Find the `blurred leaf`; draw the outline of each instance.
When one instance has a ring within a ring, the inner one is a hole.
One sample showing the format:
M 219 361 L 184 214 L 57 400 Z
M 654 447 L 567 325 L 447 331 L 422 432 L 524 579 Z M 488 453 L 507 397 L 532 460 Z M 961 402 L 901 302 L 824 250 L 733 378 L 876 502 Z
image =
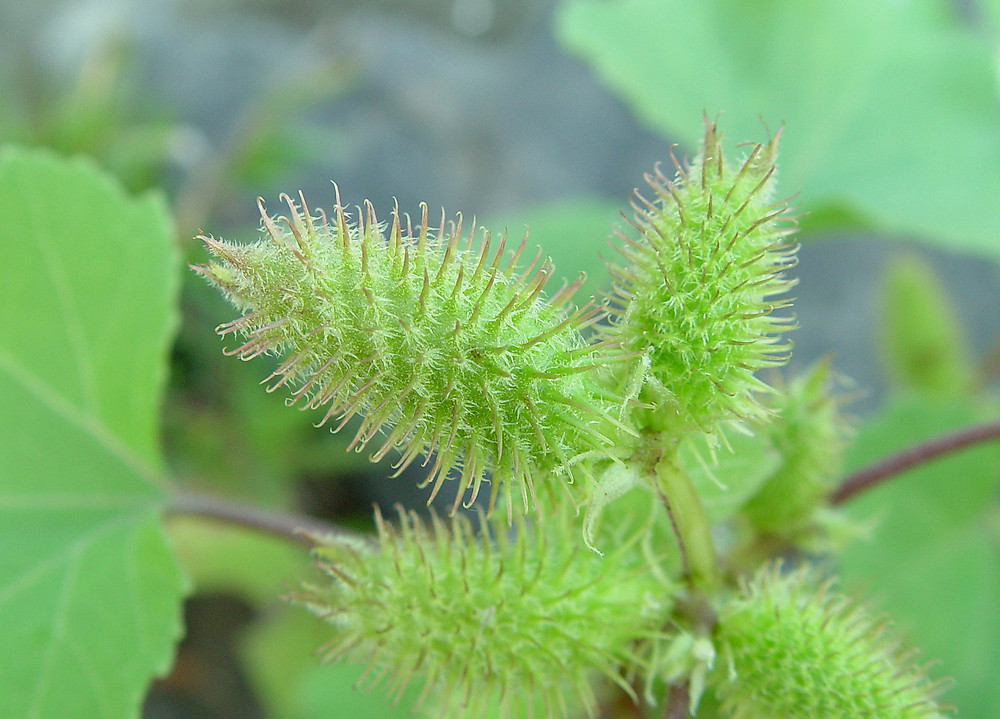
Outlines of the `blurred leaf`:
M 694 442 L 682 444 L 680 456 L 681 461 L 701 499 L 710 523 L 715 524 L 731 518 L 754 496 L 766 479 L 776 471 L 782 462 L 780 454 L 765 437 L 749 435 L 734 431 L 725 433 L 723 446 L 713 449 L 699 446 Z
M 415 682 L 395 704 L 379 690 L 369 691 L 354 688 L 365 667 L 346 663 L 322 664 L 316 655 L 317 649 L 332 638 L 334 629 L 300 607 L 289 606 L 255 627 L 244 646 L 244 651 L 255 687 L 273 719 L 340 719 L 345 716 L 354 719 L 413 719 L 412 708 L 419 693 L 419 682 Z
M 943 702 L 957 705 L 961 716 L 971 719 L 992 717 L 1000 700 L 1000 654 L 996 650 L 1000 629 L 1000 543 L 988 533 L 990 517 L 994 514 L 1000 465 L 1000 451 L 994 444 L 969 449 L 904 474 L 857 497 L 847 509 L 852 517 L 862 521 L 879 520 L 869 541 L 851 544 L 841 557 L 841 571 L 848 589 L 861 590 L 889 612 L 926 658 L 943 660 L 935 675 L 954 677 L 957 685 L 944 696 Z M 969 405 L 954 401 L 902 398 L 862 428 L 848 459 L 855 469 L 917 443 L 978 421 Z
M 995 37 L 997 32 L 1000 31 L 1000 0 L 983 0 L 973 4 L 978 6 L 978 10 L 983 14 L 991 26 Z
M 172 545 L 198 593 L 224 593 L 238 595 L 258 606 L 274 600 L 291 590 L 310 565 L 307 551 L 285 539 L 264 534 L 227 523 L 208 521 L 196 517 L 179 516 L 173 517 L 167 526 Z
M 270 128 L 270 133 L 263 133 L 249 140 L 240 157 L 236 158 L 231 171 L 241 179 L 241 184 L 247 187 L 259 187 L 272 181 L 290 168 L 304 166 L 313 155 L 310 151 L 314 149 L 306 143 L 296 128 L 284 126 Z
M 0 717 L 116 719 L 136 718 L 147 684 L 170 666 L 174 643 L 180 633 L 180 601 L 185 583 L 156 516 L 165 496 L 157 436 L 160 394 L 167 370 L 167 349 L 174 329 L 177 264 L 166 210 L 157 197 L 129 198 L 114 183 L 87 163 L 61 160 L 48 153 L 5 148 L 0 153 L 0 241 L 4 255 L 0 268 L 0 501 L 0 681 Z
M 353 81 L 357 71 L 353 60 L 341 54 L 339 50 L 327 49 L 323 56 L 311 58 L 293 71 L 277 67 L 266 88 L 247 110 L 238 127 L 231 170 L 239 176 L 249 188 L 272 180 L 290 167 L 301 166 L 330 148 L 336 141 L 336 129 L 325 126 L 318 131 L 322 138 L 313 137 L 301 118 L 308 111 L 343 94 Z
M 17 115 L 20 127 L 12 126 L 15 136 L 26 143 L 43 145 L 66 154 L 85 154 L 94 158 L 130 189 L 146 189 L 160 181 L 176 131 L 176 124 L 169 119 L 169 113 L 148 93 L 140 76 L 136 50 L 133 39 L 109 27 L 98 37 L 81 58 L 72 78 L 54 78 L 49 69 L 20 66 L 14 67 L 11 100 L 25 108 Z
M 700 115 L 721 113 L 721 126 L 735 142 L 767 135 L 762 123 L 785 124 L 779 168 L 783 195 L 801 192 L 798 203 L 828 220 L 864 220 L 877 229 L 932 240 L 942 245 L 1000 257 L 1000 116 L 997 112 L 997 85 L 992 50 L 984 37 L 949 17 L 951 5 L 938 1 L 843 0 L 836 3 L 807 3 L 785 0 L 751 3 L 723 0 L 694 3 L 681 0 L 569 0 L 558 17 L 558 35 L 568 48 L 587 59 L 606 83 L 634 107 L 646 124 L 683 144 L 690 155 L 700 135 Z
M 492 222 L 487 225 L 497 231 L 506 228 L 511 240 L 520 240 L 526 229 L 529 233 L 529 247 L 541 246 L 543 253 L 551 257 L 555 265 L 555 279 L 550 286 L 550 294 L 557 291 L 563 278 L 572 283 L 580 272 L 585 272 L 588 278 L 575 296 L 576 304 L 581 305 L 587 298 L 611 289 L 610 276 L 600 257 L 614 254 L 607 242 L 613 226 L 622 224 L 620 212 L 621 206 L 608 200 L 593 198 L 578 198 L 527 208 L 506 218 L 501 222 Z
M 261 182 L 269 186 L 291 167 L 311 157 L 326 156 L 337 141 L 337 133 L 327 126 L 317 134 L 301 116 L 345 90 L 355 74 L 354 62 L 339 54 L 341 49 L 322 46 L 321 56 L 312 58 L 311 53 L 289 55 L 290 64 L 279 63 L 248 105 L 232 120 L 228 137 L 218 151 L 207 154 L 185 179 L 175 200 L 175 218 L 185 234 L 197 232 L 221 201 L 244 186 L 258 193 L 262 193 Z
M 360 690 L 355 687 L 361 679 L 364 670 L 363 666 L 342 663 L 322 667 L 307 674 L 304 681 L 302 695 L 303 719 L 338 719 L 347 716 L 357 719 L 411 719 L 414 715 L 412 708 L 415 704 L 421 688 L 419 681 L 411 684 L 399 699 L 385 695 L 381 689 L 370 691 Z

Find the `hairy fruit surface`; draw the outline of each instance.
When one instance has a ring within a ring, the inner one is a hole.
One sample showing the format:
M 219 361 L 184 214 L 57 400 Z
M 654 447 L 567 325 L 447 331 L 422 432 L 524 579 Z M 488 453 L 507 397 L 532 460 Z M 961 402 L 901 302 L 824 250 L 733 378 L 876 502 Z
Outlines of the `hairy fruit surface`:
M 539 253 L 526 269 L 518 268 L 527 238 L 508 256 L 505 236 L 497 240 L 474 226 L 463 236 L 462 218 L 432 228 L 425 207 L 418 227 L 394 210 L 390 227 L 380 224 L 369 204 L 355 223 L 343 209 L 339 197 L 330 219 L 288 199 L 289 216 L 271 219 L 260 206 L 267 238 L 250 245 L 235 245 L 211 238 L 202 238 L 218 261 L 196 268 L 246 314 L 220 327 L 219 334 L 238 333 L 246 341 L 232 352 L 246 360 L 268 352 L 286 357 L 272 376 L 271 392 L 287 384 L 294 389 L 290 402 L 324 411 L 320 424 L 333 420 L 337 432 L 358 414 L 363 418 L 350 446 L 359 451 L 384 431 L 374 461 L 398 449 L 397 474 L 419 457 L 431 464 L 425 484 L 432 484 L 431 500 L 449 473 L 459 477 L 461 484 L 456 506 L 468 489 L 470 505 L 492 473 L 491 505 L 503 486 L 509 511 L 517 494 L 526 510 L 536 494 L 535 478 L 559 475 L 571 481 L 587 471 L 581 460 L 606 453 L 624 428 L 618 421 L 620 401 L 598 381 L 606 365 L 617 360 L 614 340 L 590 344 L 581 332 L 603 316 L 603 309 L 590 303 L 576 310 L 569 302 L 579 283 L 564 287 L 548 300 L 542 292 L 552 273 L 552 264 Z
M 740 166 L 731 166 L 723 157 L 721 134 L 708 122 L 701 152 L 686 169 L 675 161 L 677 176 L 671 181 L 658 170 L 646 178 L 655 196 L 650 201 L 636 193 L 634 227 L 640 232 L 637 240 L 621 235 L 624 266 L 610 265 L 620 310 L 610 333 L 629 351 L 649 354 L 642 399 L 657 408 L 656 424 L 675 434 L 694 429 L 711 432 L 718 420 L 767 417 L 768 412 L 753 395 L 768 387 L 753 375 L 756 371 L 784 363 L 789 347 L 779 336 L 793 320 L 771 314 L 789 302 L 772 298 L 787 291 L 794 284 L 781 273 L 793 264 L 795 248 L 787 239 L 795 225 L 787 219 L 787 203 L 772 201 L 777 135 L 766 146 L 756 145 Z
M 730 603 L 720 616 L 718 642 L 731 658 L 731 676 L 718 687 L 726 710 L 733 719 L 825 719 L 832 716 L 841 719 L 934 719 L 941 716 L 933 699 L 939 688 L 928 681 L 923 671 L 912 663 L 912 654 L 901 653 L 898 642 L 887 636 L 887 622 L 869 616 L 866 611 L 824 586 L 815 589 L 805 569 L 784 576 L 777 565 L 768 565 L 745 585 L 743 595 Z
M 430 701 L 441 706 L 440 717 L 482 716 L 489 709 L 502 717 L 543 716 L 574 716 L 581 709 L 591 716 L 597 714 L 593 682 L 602 677 L 613 682 L 635 698 L 632 688 L 621 676 L 624 667 L 644 661 L 632 653 L 634 644 L 657 637 L 669 611 L 671 585 L 642 561 L 628 537 L 603 558 L 580 546 L 577 526 L 565 512 L 536 527 L 519 520 L 511 531 L 500 520 L 480 521 L 483 532 L 477 535 L 468 519 L 458 515 L 447 522 L 433 516 L 430 524 L 401 511 L 399 527 L 393 528 L 377 514 L 379 550 L 335 539 L 315 550 L 318 566 L 333 579 L 328 587 L 310 587 L 298 599 L 335 628 L 336 635 L 321 652 L 327 660 L 343 659 L 367 664 L 369 685 L 384 684 L 390 693 L 401 692 L 412 679 L 421 678 L 425 686 L 417 707 Z

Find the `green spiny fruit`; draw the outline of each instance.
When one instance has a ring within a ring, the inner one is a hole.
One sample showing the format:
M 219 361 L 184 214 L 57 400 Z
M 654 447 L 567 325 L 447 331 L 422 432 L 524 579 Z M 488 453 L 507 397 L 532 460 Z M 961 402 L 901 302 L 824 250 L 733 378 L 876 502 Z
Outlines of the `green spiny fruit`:
M 711 432 L 720 419 L 766 417 L 769 413 L 753 394 L 769 388 L 754 375 L 755 371 L 784 363 L 790 345 L 782 344 L 779 334 L 787 329 L 792 319 L 771 314 L 789 302 L 769 299 L 787 291 L 794 283 L 783 277 L 783 271 L 794 264 L 795 247 L 786 238 L 795 229 L 787 214 L 787 203 L 771 201 L 778 135 L 765 146 L 756 145 L 741 165 L 735 167 L 724 161 L 720 133 L 708 121 L 700 154 L 687 169 L 674 161 L 678 175 L 671 181 L 658 170 L 646 179 L 656 196 L 650 202 L 636 192 L 634 227 L 641 233 L 636 240 L 622 235 L 624 266 L 610 265 L 621 307 L 611 332 L 629 352 L 649 353 L 643 399 L 657 407 L 657 414 L 648 416 L 647 423 L 676 434 L 692 429 Z
M 397 474 L 421 455 L 435 459 L 424 484 L 433 484 L 431 500 L 453 469 L 462 482 L 456 505 L 468 488 L 473 502 L 490 471 L 494 480 L 490 506 L 503 485 L 509 514 L 513 484 L 527 509 L 535 491 L 533 476 L 590 474 L 580 460 L 607 452 L 623 427 L 618 420 L 620 402 L 599 381 L 606 364 L 616 362 L 614 340 L 589 344 L 581 332 L 604 315 L 603 308 L 589 303 L 580 309 L 570 309 L 570 300 L 583 278 L 546 299 L 542 294 L 553 268 L 539 253 L 525 270 L 516 268 L 528 238 L 506 259 L 504 236 L 496 244 L 485 230 L 477 247 L 475 222 L 465 238 L 460 215 L 455 223 L 429 226 L 426 205 L 418 227 L 394 210 L 390 228 L 379 223 L 369 203 L 355 224 L 342 207 L 338 192 L 333 221 L 284 196 L 290 209 L 289 217 L 270 218 L 259 203 L 267 238 L 250 245 L 234 245 L 208 237 L 201 238 L 220 261 L 193 268 L 219 288 L 245 315 L 220 327 L 219 334 L 240 333 L 246 341 L 231 352 L 246 360 L 268 352 L 287 357 L 271 376 L 270 392 L 286 384 L 296 387 L 289 403 L 326 410 L 319 425 L 335 418 L 337 432 L 356 414 L 364 417 L 350 446 L 360 452 L 383 429 L 388 435 L 373 457 L 376 461 L 394 449 L 401 451 Z
M 477 535 L 468 519 L 458 515 L 446 523 L 433 514 L 429 525 L 401 511 L 401 525 L 393 529 L 376 513 L 379 538 L 378 549 L 355 542 L 333 539 L 316 549 L 317 565 L 334 580 L 328 587 L 308 587 L 296 599 L 335 627 L 336 635 L 321 651 L 325 659 L 366 663 L 369 686 L 384 684 L 387 691 L 397 695 L 416 677 L 424 681 L 418 707 L 430 702 L 440 707 L 440 717 L 482 716 L 490 708 L 503 717 L 572 715 L 580 709 L 594 717 L 596 704 L 593 681 L 609 679 L 635 698 L 632 688 L 622 677 L 623 670 L 642 669 L 642 650 L 658 638 L 670 608 L 670 584 L 634 546 L 642 534 L 620 539 L 615 550 L 602 558 L 582 547 L 578 540 L 579 527 L 570 510 L 547 518 L 541 526 L 529 526 L 519 519 L 511 532 L 501 521 L 480 519 L 484 532 Z
M 777 565 L 768 565 L 744 586 L 743 593 L 720 612 L 717 645 L 731 656 L 730 678 L 721 678 L 717 686 L 726 714 L 734 719 L 876 719 L 932 719 L 941 716 L 933 698 L 941 686 L 930 684 L 923 670 L 911 662 L 912 653 L 901 653 L 898 643 L 887 636 L 887 623 L 871 616 L 845 598 L 831 591 L 828 583 L 815 589 L 805 568 L 784 576 Z
M 831 392 L 831 371 L 828 363 L 821 362 L 785 387 L 778 387 L 768 403 L 777 417 L 763 430 L 781 457 L 781 463 L 774 473 L 765 480 L 755 495 L 743 508 L 743 514 L 756 529 L 776 535 L 791 535 L 809 523 L 817 509 L 824 505 L 832 483 L 840 471 L 842 455 L 848 436 L 848 426 L 840 408 L 840 402 Z

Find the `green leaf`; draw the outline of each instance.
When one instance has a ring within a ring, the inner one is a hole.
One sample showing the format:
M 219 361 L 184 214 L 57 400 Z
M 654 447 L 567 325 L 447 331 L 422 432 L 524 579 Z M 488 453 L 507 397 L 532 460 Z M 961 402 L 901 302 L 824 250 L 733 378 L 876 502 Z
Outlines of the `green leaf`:
M 844 0 L 834 3 L 807 3 L 785 0 L 764 2 L 657 0 L 570 0 L 558 17 L 558 35 L 568 48 L 587 59 L 612 90 L 628 101 L 646 124 L 681 143 L 690 156 L 701 131 L 700 115 L 721 113 L 721 125 L 735 143 L 765 136 L 764 123 L 784 124 L 780 168 L 782 195 L 802 191 L 797 203 L 825 219 L 863 221 L 880 230 L 934 240 L 939 244 L 1000 257 L 997 228 L 1000 224 L 1000 120 L 996 110 L 998 96 L 992 51 L 985 35 L 960 25 L 944 2 L 891 2 L 887 0 Z
M 257 606 L 263 605 L 286 593 L 298 577 L 304 575 L 310 565 L 308 551 L 287 540 L 223 522 L 209 521 L 196 517 L 176 516 L 167 525 L 171 543 L 198 593 L 225 593 L 239 595 Z
M 1000 0 L 983 0 L 977 4 L 978 9 L 985 17 L 985 23 L 992 33 L 994 43 L 997 44 L 998 36 L 998 31 L 1000 31 Z
M 847 507 L 851 517 L 862 522 L 875 522 L 870 538 L 847 547 L 840 562 L 846 588 L 871 597 L 894 618 L 927 660 L 941 659 L 942 664 L 931 674 L 954 677 L 956 686 L 943 697 L 944 703 L 957 705 L 961 716 L 969 719 L 993 717 L 1000 698 L 1000 653 L 995 652 L 1000 633 L 1000 543 L 989 531 L 989 522 L 995 511 L 1000 452 L 995 444 L 968 449 L 913 470 L 859 496 Z M 862 428 L 849 456 L 851 466 L 863 466 L 916 443 L 973 424 L 979 419 L 967 404 L 955 401 L 901 398 Z
M 397 702 L 380 690 L 368 691 L 355 688 L 364 672 L 364 666 L 350 663 L 321 664 L 315 655 L 321 644 L 331 638 L 328 627 L 299 607 L 286 607 L 270 616 L 267 621 L 255 625 L 242 649 L 256 691 L 262 697 L 269 716 L 279 719 L 339 719 L 344 716 L 353 719 L 412 719 L 415 715 L 412 709 L 420 692 L 419 686 L 415 684 L 406 689 Z
M 160 393 L 166 372 L 167 351 L 176 320 L 177 259 L 164 206 L 155 196 L 133 199 L 87 162 L 62 160 L 46 152 L 6 148 L 0 151 L 0 390 L 0 626 L 0 716 L 33 719 L 130 719 L 137 716 L 149 680 L 170 666 L 173 645 L 180 632 L 180 599 L 185 583 L 159 525 L 158 510 L 164 498 L 157 433 Z
M 714 524 L 727 520 L 736 514 L 748 500 L 752 498 L 767 478 L 775 472 L 781 463 L 781 455 L 764 436 L 752 436 L 736 430 L 723 433 L 723 447 L 711 448 L 692 441 L 681 446 L 680 458 L 702 502 L 709 521 Z

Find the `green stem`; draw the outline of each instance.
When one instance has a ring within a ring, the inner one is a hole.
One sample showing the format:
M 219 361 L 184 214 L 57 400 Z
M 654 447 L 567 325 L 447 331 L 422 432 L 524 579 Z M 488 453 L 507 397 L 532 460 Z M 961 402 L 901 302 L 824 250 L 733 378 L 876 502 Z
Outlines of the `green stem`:
M 678 463 L 675 449 L 669 447 L 656 462 L 655 473 L 657 491 L 669 516 L 679 543 L 684 569 L 691 583 L 697 588 L 710 592 L 715 585 L 717 577 L 717 563 L 708 520 L 699 497 L 688 475 Z

